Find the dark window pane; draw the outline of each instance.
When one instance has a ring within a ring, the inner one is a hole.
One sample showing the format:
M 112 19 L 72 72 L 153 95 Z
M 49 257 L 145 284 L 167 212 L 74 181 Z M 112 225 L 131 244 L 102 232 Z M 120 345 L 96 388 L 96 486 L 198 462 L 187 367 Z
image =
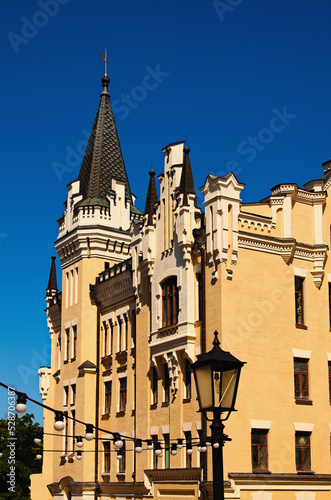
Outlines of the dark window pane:
M 297 470 L 302 470 L 301 457 L 301 450 L 302 449 L 298 448 L 296 450 L 296 466 Z
M 266 444 L 266 437 L 267 439 L 266 433 L 252 433 L 252 444 Z
M 303 375 L 301 376 L 302 388 L 302 396 L 303 398 L 307 398 L 308 394 L 307 389 L 307 379 L 305 375 Z
M 295 376 L 295 397 L 298 398 L 300 397 L 300 391 L 299 382 L 299 378 L 296 374 Z
M 259 468 L 258 455 L 258 447 L 256 446 L 252 446 L 252 468 L 256 470 Z
M 303 451 L 303 470 L 307 471 L 310 470 L 311 466 L 310 465 L 310 449 L 308 448 L 304 448 Z
M 266 446 L 262 446 L 261 448 L 260 446 L 260 469 L 262 469 L 266 470 L 267 468 L 267 448 Z
M 305 373 L 307 372 L 307 361 L 301 361 L 297 359 L 295 359 L 294 364 L 294 369 L 296 372 L 300 372 Z
M 296 444 L 300 446 L 309 446 L 309 435 L 301 434 L 296 434 Z

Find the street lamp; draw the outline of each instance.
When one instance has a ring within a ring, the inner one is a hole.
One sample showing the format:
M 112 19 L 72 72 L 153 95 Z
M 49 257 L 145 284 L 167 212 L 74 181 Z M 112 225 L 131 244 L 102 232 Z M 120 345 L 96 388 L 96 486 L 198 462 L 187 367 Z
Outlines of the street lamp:
M 211 426 L 213 449 L 213 500 L 224 500 L 223 465 L 223 446 L 225 440 L 231 439 L 224 435 L 224 425 L 222 422 L 228 419 L 232 411 L 236 411 L 234 407 L 237 393 L 241 369 L 244 364 L 228 352 L 221 350 L 217 330 L 214 333 L 213 349 L 207 353 L 201 355 L 197 361 L 192 364 L 197 392 L 200 411 L 204 414 L 208 421 L 212 421 L 207 416 L 207 412 L 213 412 L 213 417 Z M 223 413 L 227 413 L 226 418 L 221 418 Z

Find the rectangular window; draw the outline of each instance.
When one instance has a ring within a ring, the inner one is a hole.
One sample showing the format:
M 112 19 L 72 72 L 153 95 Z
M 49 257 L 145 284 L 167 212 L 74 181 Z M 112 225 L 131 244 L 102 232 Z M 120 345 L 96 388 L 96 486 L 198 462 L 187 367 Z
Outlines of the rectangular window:
M 252 468 L 253 472 L 260 471 L 268 471 L 268 430 L 264 429 L 252 429 L 251 434 L 251 446 Z
M 124 336 L 124 350 L 127 350 L 128 348 L 128 319 L 126 313 L 124 316 L 124 331 L 125 329 Z
M 178 300 L 177 277 L 171 277 L 166 280 L 162 285 L 162 305 L 163 309 L 162 314 L 162 327 L 172 326 L 178 322 Z
M 103 468 L 103 472 L 106 473 L 110 473 L 111 461 L 111 451 L 110 442 L 108 441 L 104 442 L 103 443 L 104 453 Z
M 309 399 L 309 391 L 308 370 L 308 366 L 309 360 L 300 358 L 294 358 L 294 375 L 295 397 L 297 399 Z
M 104 383 L 105 387 L 105 414 L 109 414 L 111 410 L 111 401 L 112 385 L 112 381 L 108 381 Z
M 69 398 L 69 386 L 64 386 L 64 400 L 63 404 L 64 406 L 68 406 Z
M 120 378 L 119 381 L 120 386 L 119 401 L 119 410 L 120 412 L 124 412 L 126 410 L 127 396 L 127 379 L 126 377 L 124 378 Z
M 197 273 L 196 278 L 197 278 L 198 286 L 198 320 L 201 321 L 203 317 L 203 290 L 202 275 L 201 273 Z
M 68 361 L 69 357 L 70 337 L 70 333 L 69 329 L 65 329 L 65 356 L 64 360 L 67 361 Z
M 156 455 L 155 450 L 155 446 L 158 441 L 158 437 L 157 435 L 153 435 L 152 437 L 153 445 L 153 467 L 154 469 L 158 469 L 158 455 Z
M 304 278 L 297 276 L 295 276 L 295 305 L 296 321 L 296 325 L 304 325 Z
M 328 370 L 329 386 L 329 399 L 331 405 L 331 361 L 329 361 L 328 364 Z
M 123 348 L 122 333 L 122 321 L 120 317 L 118 317 L 118 334 L 119 352 L 121 352 Z
M 185 390 L 185 398 L 187 399 L 191 399 L 191 365 L 188 359 L 185 359 L 185 372 L 184 376 Z
M 151 375 L 152 379 L 151 379 L 152 399 L 152 405 L 154 405 L 158 404 L 158 376 L 157 371 L 155 367 L 152 367 L 151 371 Z
M 104 356 L 107 356 L 108 354 L 108 327 L 107 323 L 105 323 L 103 324 L 104 336 Z
M 170 436 L 169 434 L 165 434 L 163 435 L 164 439 L 164 444 L 165 464 L 165 468 L 170 468 Z
M 311 434 L 308 432 L 296 432 L 295 437 L 295 444 L 296 466 L 296 471 L 311 471 L 310 445 L 310 438 Z
M 186 431 L 184 433 L 186 444 L 186 466 L 187 468 L 191 468 L 192 466 L 192 456 L 191 452 L 189 455 L 187 452 L 188 449 L 191 449 L 192 443 L 192 436 L 191 431 Z
M 166 403 L 170 401 L 170 383 L 168 365 L 166 364 L 164 364 L 164 375 L 163 379 L 164 393 L 164 402 L 166 402 Z
M 73 348 L 72 357 L 75 358 L 76 358 L 77 352 L 77 326 L 75 325 L 72 326 L 72 330 Z
M 68 434 L 68 412 L 63 412 L 63 413 L 65 420 L 65 445 L 64 449 L 65 453 L 68 453 L 68 444 L 69 439 Z
M 134 349 L 136 346 L 136 312 L 137 311 L 133 310 L 131 312 L 131 319 L 132 317 L 131 324 L 131 335 L 133 346 Z
M 118 459 L 119 465 L 118 473 L 125 473 L 126 469 L 126 458 L 125 439 L 123 442 L 123 447 L 121 448 L 122 456 L 122 457 L 119 461 Z
M 71 387 L 71 405 L 75 405 L 76 401 L 76 384 L 72 384 Z
M 113 353 L 113 324 L 111 320 L 110 323 L 110 351 L 111 356 Z

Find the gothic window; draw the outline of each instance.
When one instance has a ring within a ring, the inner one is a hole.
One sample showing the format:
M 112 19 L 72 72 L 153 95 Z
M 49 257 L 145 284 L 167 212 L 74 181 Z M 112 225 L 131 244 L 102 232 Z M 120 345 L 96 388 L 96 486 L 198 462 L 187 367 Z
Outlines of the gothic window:
M 169 278 L 162 283 L 162 327 L 165 327 L 177 324 L 178 320 L 178 297 L 177 278 L 173 276 Z

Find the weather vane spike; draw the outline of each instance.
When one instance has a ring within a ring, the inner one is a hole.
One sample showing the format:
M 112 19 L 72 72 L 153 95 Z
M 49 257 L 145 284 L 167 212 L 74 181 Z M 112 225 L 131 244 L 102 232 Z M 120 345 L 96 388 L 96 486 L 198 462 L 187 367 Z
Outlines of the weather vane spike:
M 96 49 L 102 59 L 104 60 L 105 64 L 105 75 L 103 76 L 107 76 L 107 65 L 109 65 L 107 57 L 107 50 L 105 47 L 105 55 L 104 55 L 99 51 Z

